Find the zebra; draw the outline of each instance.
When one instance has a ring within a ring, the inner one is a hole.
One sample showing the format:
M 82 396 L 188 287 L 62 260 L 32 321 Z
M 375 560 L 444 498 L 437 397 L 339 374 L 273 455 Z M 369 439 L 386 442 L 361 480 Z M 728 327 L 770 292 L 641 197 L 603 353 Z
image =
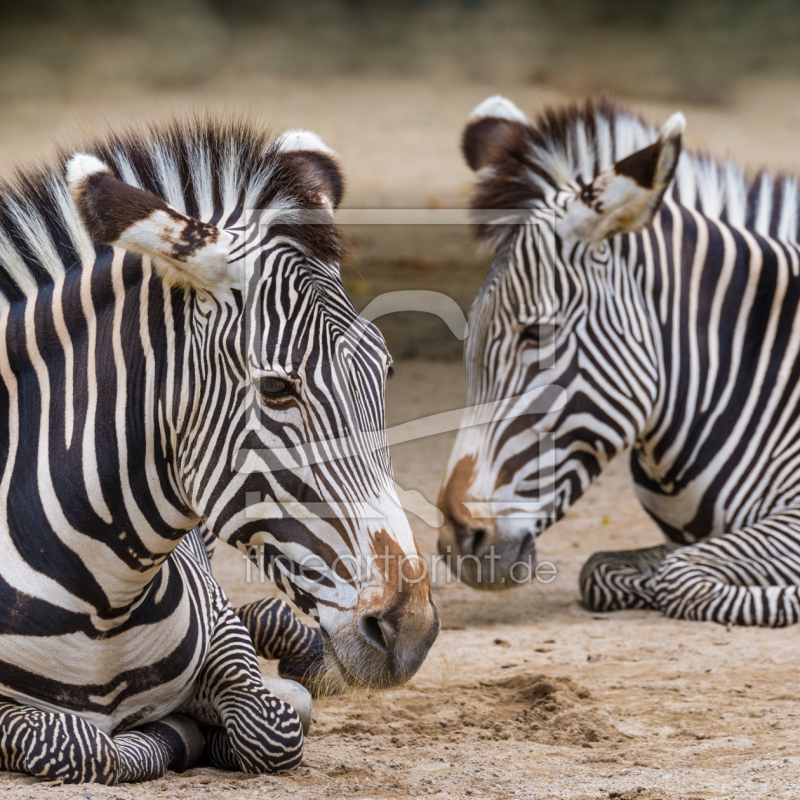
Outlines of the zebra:
M 630 472 L 638 499 L 666 536 L 666 544 L 634 551 L 597 553 L 588 560 L 579 579 L 583 604 L 594 611 L 655 607 L 671 618 L 782 627 L 800 619 L 800 257 L 797 240 L 800 193 L 797 179 L 763 172 L 749 178 L 737 164 L 682 150 L 683 115 L 673 115 L 660 131 L 608 99 L 545 109 L 533 123 L 511 102 L 497 95 L 476 107 L 463 132 L 462 152 L 479 179 L 471 205 L 495 215 L 475 220 L 475 234 L 494 254 L 489 273 L 472 306 L 465 354 L 469 407 L 450 457 L 439 497 L 445 520 L 438 543 L 443 554 L 469 557 L 460 574 L 472 586 L 496 590 L 516 585 L 514 563 L 535 563 L 536 538 L 569 509 L 617 453 L 630 449 Z M 526 390 L 552 388 L 542 407 L 524 407 Z M 493 420 L 480 411 L 494 399 L 505 403 Z
M 405 682 L 418 669 L 438 633 L 439 620 L 410 526 L 397 501 L 384 430 L 384 387 L 392 363 L 378 330 L 359 319 L 341 283 L 342 236 L 332 216 L 342 197 L 343 177 L 335 155 L 313 132 L 290 131 L 275 139 L 256 121 L 196 117 L 108 135 L 59 152 L 52 165 L 24 170 L 0 188 L 0 602 L 0 766 L 66 782 L 144 780 L 193 763 L 204 739 L 209 764 L 253 773 L 291 769 L 302 759 L 303 731 L 297 712 L 263 686 L 246 620 L 262 655 L 284 658 L 287 668 L 341 685 L 380 688 Z M 208 571 L 200 531 L 185 535 L 201 522 L 209 533 L 247 553 L 318 627 L 312 637 L 269 600 L 236 613 Z

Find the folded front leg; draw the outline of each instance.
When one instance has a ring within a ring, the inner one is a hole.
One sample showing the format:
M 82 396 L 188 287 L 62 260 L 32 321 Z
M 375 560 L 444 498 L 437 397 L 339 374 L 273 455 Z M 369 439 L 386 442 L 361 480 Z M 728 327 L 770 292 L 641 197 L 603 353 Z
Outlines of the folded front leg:
M 324 655 L 324 641 L 320 629 L 305 624 L 294 614 L 288 603 L 279 598 L 265 598 L 235 609 L 236 613 L 249 633 L 257 654 L 266 660 L 279 660 L 278 670 L 281 676 L 298 682 L 310 690 L 313 696 L 319 695 L 322 686 L 330 693 L 329 684 L 321 679 L 325 672 Z
M 677 548 L 675 544 L 668 543 L 663 545 L 635 550 L 601 552 L 593 554 L 584 565 L 579 580 L 583 603 L 589 610 L 603 612 L 657 607 L 654 585 L 655 576 L 663 559 Z
M 185 712 L 209 725 L 224 728 L 224 734 L 207 731 L 207 738 L 215 742 L 208 748 L 212 751 L 226 749 L 218 767 L 230 769 L 233 764 L 240 770 L 249 773 L 274 772 L 293 768 L 301 762 L 303 750 L 303 727 L 297 711 L 289 704 L 278 698 L 265 687 L 259 670 L 257 658 L 248 632 L 228 604 L 220 613 L 211 638 L 208 656 L 198 677 L 193 695 L 183 708 Z M 216 743 L 218 738 L 225 740 L 219 748 Z
M 72 714 L 41 711 L 31 707 L 12 703 L 0 703 L 0 767 L 5 770 L 23 772 L 48 780 L 59 780 L 66 784 L 95 783 L 114 785 L 121 782 L 150 780 L 163 776 L 168 769 L 180 771 L 194 765 L 203 751 L 203 739 L 196 725 L 187 719 L 172 714 L 164 719 L 112 737 L 85 720 Z
M 781 627 L 800 622 L 800 509 L 790 509 L 739 531 L 728 533 L 710 540 L 684 547 L 666 557 L 660 565 L 653 583 L 657 605 L 668 617 L 731 624 Z

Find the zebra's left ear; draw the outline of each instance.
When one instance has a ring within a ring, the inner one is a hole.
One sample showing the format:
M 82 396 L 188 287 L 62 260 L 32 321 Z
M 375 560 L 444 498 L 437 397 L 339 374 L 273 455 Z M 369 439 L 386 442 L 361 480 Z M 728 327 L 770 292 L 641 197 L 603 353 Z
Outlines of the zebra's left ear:
M 114 176 L 106 164 L 94 156 L 77 153 L 66 163 L 66 180 L 81 218 L 92 240 L 150 257 L 155 268 L 164 280 L 173 285 L 193 288 L 199 291 L 213 291 L 231 284 L 236 279 L 230 264 L 233 239 L 230 233 L 182 214 L 155 195 L 125 183 Z
M 292 190 L 305 207 L 319 206 L 330 209 L 337 209 L 344 195 L 344 178 L 333 151 L 314 132 L 298 129 L 285 131 L 276 141 L 280 161 L 292 177 Z
M 587 241 L 599 241 L 618 233 L 637 232 L 651 223 L 674 176 L 681 150 L 681 139 L 685 126 L 685 117 L 677 112 L 668 120 L 655 143 L 628 156 L 598 175 L 591 183 L 584 187 L 568 205 L 564 218 L 557 226 L 558 234 L 565 239 L 572 238 Z

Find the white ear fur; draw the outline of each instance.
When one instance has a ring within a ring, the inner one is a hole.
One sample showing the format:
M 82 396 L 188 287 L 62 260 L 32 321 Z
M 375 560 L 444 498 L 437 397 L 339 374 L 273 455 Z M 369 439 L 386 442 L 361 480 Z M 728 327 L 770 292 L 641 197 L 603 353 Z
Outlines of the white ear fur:
M 462 153 L 467 163 L 473 171 L 479 172 L 486 167 L 494 166 L 508 156 L 517 157 L 524 148 L 524 142 L 529 126 L 528 118 L 509 100 L 499 95 L 495 95 L 486 99 L 473 110 L 462 133 L 461 144 Z
M 102 161 L 98 158 L 90 154 L 76 153 L 72 157 L 66 164 L 66 180 L 69 188 L 73 189 L 78 182 L 92 174 L 104 172 L 110 172 L 109 167 Z
M 333 150 L 327 146 L 319 136 L 313 132 L 301 129 L 292 129 L 281 134 L 276 141 L 278 149 L 282 152 L 288 152 L 303 151 L 318 152 L 333 156 L 335 154 Z
M 511 101 L 500 95 L 496 95 L 488 98 L 475 107 L 468 118 L 468 122 L 472 122 L 484 118 L 493 118 L 504 119 L 525 124 L 530 124 L 527 116 Z
M 185 242 L 189 226 L 196 230 L 197 222 L 187 217 L 180 219 L 174 215 L 178 213 L 170 207 L 169 211 L 158 210 L 126 229 L 114 244 L 129 251 L 151 256 L 154 265 L 169 284 L 187 286 L 203 291 L 213 291 L 231 287 L 236 283 L 239 273 L 229 262 L 234 238 L 229 232 L 215 228 L 217 239 L 208 238 L 205 242 L 189 252 Z
M 682 112 L 675 112 L 667 121 L 663 127 L 659 138 L 665 140 L 673 138 L 684 133 L 686 126 L 686 119 Z

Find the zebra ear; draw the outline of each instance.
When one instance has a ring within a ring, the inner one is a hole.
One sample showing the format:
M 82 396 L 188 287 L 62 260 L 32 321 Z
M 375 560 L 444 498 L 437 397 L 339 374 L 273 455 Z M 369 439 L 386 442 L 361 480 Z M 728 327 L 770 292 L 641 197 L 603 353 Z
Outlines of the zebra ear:
M 190 287 L 203 291 L 212 291 L 230 283 L 233 277 L 229 262 L 233 237 L 227 232 L 184 215 L 154 195 L 116 179 L 106 164 L 94 156 L 77 153 L 66 163 L 66 179 L 81 218 L 92 240 L 151 257 L 154 266 L 164 280 L 173 285 Z
M 675 173 L 681 150 L 681 138 L 685 128 L 685 118 L 681 113 L 677 113 L 668 120 L 655 143 L 626 157 L 607 170 L 601 173 L 568 204 L 565 216 L 558 224 L 557 229 L 562 238 L 575 238 L 588 241 L 599 241 L 617 233 L 636 232 L 650 224 Z
M 470 168 L 477 171 L 493 164 L 512 154 L 523 145 L 525 135 L 529 128 L 529 120 L 512 102 L 498 95 L 489 98 L 477 106 L 472 112 L 462 135 L 462 152 Z
M 276 142 L 280 155 L 280 159 L 293 179 L 293 193 L 302 195 L 301 199 L 306 207 L 338 208 L 344 194 L 344 178 L 333 151 L 314 133 L 306 130 L 290 130 L 282 134 Z

